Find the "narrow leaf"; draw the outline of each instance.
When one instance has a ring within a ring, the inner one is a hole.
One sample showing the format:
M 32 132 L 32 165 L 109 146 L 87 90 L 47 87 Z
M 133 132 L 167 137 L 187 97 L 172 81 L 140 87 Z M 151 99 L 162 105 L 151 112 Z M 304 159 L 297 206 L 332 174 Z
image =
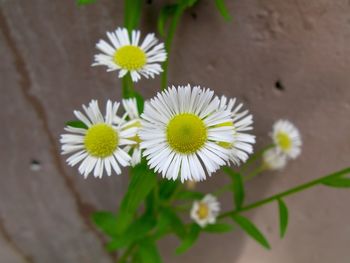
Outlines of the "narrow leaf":
M 122 234 L 133 220 L 133 215 L 140 205 L 155 186 L 157 182 L 156 176 L 153 171 L 149 170 L 145 161 L 134 167 L 130 170 L 132 177 L 129 184 L 127 192 L 122 200 L 117 218 L 117 233 Z
M 81 121 L 76 120 L 74 121 L 69 121 L 65 123 L 67 127 L 68 126 L 76 128 L 80 128 L 87 129 L 89 128 Z
M 161 9 L 158 17 L 157 26 L 159 34 L 164 37 L 165 35 L 165 27 L 167 22 L 170 17 L 174 15 L 178 6 L 177 4 L 169 4 L 171 5 L 166 5 L 163 7 Z
M 133 243 L 145 237 L 152 229 L 155 225 L 156 223 L 155 219 L 151 216 L 150 215 L 146 215 L 141 217 L 132 223 L 125 232 L 121 235 L 112 240 L 108 245 L 107 243 L 107 249 L 110 251 L 129 246 Z
M 288 209 L 286 205 L 282 199 L 278 199 L 279 212 L 280 226 L 280 237 L 283 238 L 286 232 L 288 224 L 288 218 L 289 218 L 288 214 Z
M 150 238 L 146 238 L 139 242 L 138 243 L 139 250 L 138 253 L 142 261 L 142 262 L 149 263 L 162 263 L 162 261 L 154 239 Z
M 138 27 L 141 16 L 142 6 L 143 0 L 135 0 L 129 1 L 131 0 L 125 0 L 124 3 L 124 23 L 126 28 L 128 29 L 129 33 L 134 29 Z
M 224 2 L 224 0 L 215 0 L 215 3 L 218 10 L 225 20 L 227 21 L 231 20 L 231 17 L 227 8 Z
M 229 232 L 233 230 L 233 226 L 229 224 L 219 223 L 215 223 L 217 224 L 211 224 L 207 226 L 203 229 L 203 231 L 213 233 L 224 233 Z
M 224 167 L 223 170 L 226 173 L 230 176 L 233 182 L 232 187 L 233 194 L 235 206 L 236 206 L 236 209 L 240 209 L 242 207 L 244 200 L 245 196 L 243 180 L 241 174 L 238 173 L 234 171 L 230 168 L 228 167 Z
M 349 188 L 350 186 L 350 178 L 346 177 L 338 177 L 327 179 L 323 181 L 323 184 L 327 186 L 339 188 Z
M 233 214 L 235 215 L 232 215 L 232 219 L 250 236 L 254 239 L 264 247 L 268 249 L 270 249 L 270 246 L 266 238 L 265 237 L 255 225 L 247 218 L 237 214 Z
M 179 184 L 179 181 L 168 180 L 164 179 L 165 180 L 161 180 L 160 187 L 159 186 L 160 190 L 159 195 L 160 199 L 165 200 L 167 200 L 172 197 L 176 190 Z
M 98 211 L 100 212 L 96 212 L 92 215 L 92 219 L 96 226 L 106 234 L 112 237 L 118 236 L 117 235 L 117 230 L 116 232 L 117 224 L 116 216 L 112 213 L 104 211 Z
M 139 206 L 153 188 L 157 182 L 155 173 L 149 169 L 145 161 L 130 169 L 130 171 L 132 176 L 131 180 L 129 184 L 128 190 L 124 198 L 122 205 L 122 209 L 130 212 L 134 212 Z
M 201 228 L 200 227 L 200 226 L 194 223 L 190 225 L 190 228 L 188 233 L 182 241 L 182 242 L 178 248 L 177 247 L 176 252 L 177 254 L 181 254 L 185 252 L 195 243 L 199 236 Z
M 184 225 L 182 221 L 172 209 L 168 208 L 163 208 L 159 216 L 157 227 L 157 235 L 156 233 L 157 238 L 159 238 L 166 234 L 170 232 L 174 232 L 178 237 L 182 239 L 184 238 L 186 234 L 186 230 Z

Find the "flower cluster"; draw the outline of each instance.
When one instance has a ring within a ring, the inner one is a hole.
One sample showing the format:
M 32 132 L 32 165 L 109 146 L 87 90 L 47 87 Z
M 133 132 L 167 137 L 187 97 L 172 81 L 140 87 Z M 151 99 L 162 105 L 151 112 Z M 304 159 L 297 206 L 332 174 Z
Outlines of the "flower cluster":
M 265 151 L 263 155 L 263 161 L 266 168 L 272 170 L 278 170 L 283 169 L 286 165 L 288 160 L 297 158 L 300 155 L 301 151 L 302 142 L 300 133 L 298 129 L 290 122 L 286 120 L 278 120 L 273 126 L 273 130 L 271 135 L 273 142 L 273 147 Z
M 136 165 L 141 162 L 141 154 L 145 157 L 150 168 L 162 174 L 164 178 L 175 180 L 179 177 L 182 182 L 187 180 L 196 181 L 203 180 L 221 167 L 231 162 L 236 165 L 245 161 L 253 150 L 252 145 L 255 141 L 255 137 L 245 132 L 252 129 L 252 116 L 246 111 L 240 112 L 242 103 L 235 107 L 235 99 L 228 100 L 224 97 L 220 98 L 216 97 L 213 91 L 204 88 L 187 86 L 172 87 L 160 93 L 156 97 L 145 103 L 144 112 L 140 115 L 138 111 L 136 99 L 122 100 L 124 114 L 118 116 L 119 103 L 108 101 L 106 107 L 105 117 L 103 117 L 98 105 L 97 101 L 90 102 L 89 106 L 83 106 L 86 115 L 79 111 L 74 111 L 75 116 L 87 127 L 81 128 L 68 126 L 64 129 L 71 133 L 61 135 L 62 150 L 63 154 L 75 153 L 67 159 L 68 164 L 73 166 L 81 162 L 78 171 L 86 177 L 93 171 L 94 177 L 102 177 L 104 169 L 111 176 L 111 166 L 117 174 L 121 173 L 120 166 Z

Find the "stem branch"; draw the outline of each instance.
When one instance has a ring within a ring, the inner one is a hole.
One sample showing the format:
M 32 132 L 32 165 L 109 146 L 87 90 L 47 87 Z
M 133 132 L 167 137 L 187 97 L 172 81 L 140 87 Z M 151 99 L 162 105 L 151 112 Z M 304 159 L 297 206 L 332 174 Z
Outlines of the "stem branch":
M 220 219 L 242 212 L 250 210 L 264 205 L 274 201 L 280 198 L 291 195 L 304 190 L 312 187 L 319 184 L 323 183 L 325 180 L 337 177 L 350 173 L 350 168 L 347 168 L 331 174 L 311 181 L 301 185 L 295 187 L 288 190 L 272 196 L 268 198 L 261 200 L 246 206 L 238 210 L 232 210 L 224 213 L 219 216 Z

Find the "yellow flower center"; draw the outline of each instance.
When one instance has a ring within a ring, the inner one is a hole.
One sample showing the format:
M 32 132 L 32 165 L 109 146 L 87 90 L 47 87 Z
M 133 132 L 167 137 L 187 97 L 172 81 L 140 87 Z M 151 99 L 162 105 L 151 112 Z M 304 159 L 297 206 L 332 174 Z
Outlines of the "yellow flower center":
M 138 70 L 142 68 L 146 63 L 146 55 L 144 51 L 140 48 L 137 46 L 127 45 L 117 49 L 114 55 L 114 62 L 118 65 L 123 69 L 130 70 Z
M 287 133 L 283 132 L 278 132 L 276 135 L 277 143 L 280 148 L 285 151 L 287 151 L 291 148 L 292 144 L 291 138 L 290 137 Z
M 209 208 L 207 204 L 203 202 L 199 202 L 197 213 L 198 218 L 202 220 L 207 218 L 209 214 Z
M 89 128 L 85 136 L 84 140 L 84 144 L 87 151 L 91 156 L 97 157 L 104 158 L 108 156 L 111 156 L 117 147 L 119 141 L 118 134 L 111 126 L 103 123 L 99 123 L 101 124 L 96 124 Z
M 195 152 L 201 148 L 205 143 L 207 139 L 207 129 L 203 121 L 197 116 L 193 114 L 188 113 L 184 113 L 176 116 L 171 119 L 167 126 L 167 140 L 170 146 L 176 151 L 180 153 L 186 154 L 190 154 Z

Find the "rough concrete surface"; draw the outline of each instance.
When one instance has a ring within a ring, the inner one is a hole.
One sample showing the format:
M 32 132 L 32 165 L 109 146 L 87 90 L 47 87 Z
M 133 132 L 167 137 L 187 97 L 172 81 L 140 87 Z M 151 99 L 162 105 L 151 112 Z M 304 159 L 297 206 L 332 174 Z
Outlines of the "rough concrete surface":
M 96 5 L 77 8 L 72 0 L 55 1 L 41 0 L 2 0 L 0 4 L 0 70 L 1 104 L 0 119 L 3 127 L 0 140 L 1 157 L 0 212 L 0 263 L 111 263 L 116 258 L 103 250 L 103 238 L 92 226 L 88 216 L 95 209 L 113 210 L 117 207 L 127 181 L 126 176 L 114 176 L 110 178 L 84 180 L 75 169 L 68 168 L 60 156 L 58 138 L 63 129 L 64 122 L 72 118 L 72 111 L 92 99 L 120 99 L 120 83 L 114 74 L 106 73 L 104 68 L 90 68 L 96 43 L 106 32 L 122 24 L 123 10 L 122 1 L 98 0 Z M 204 0 L 184 15 L 175 38 L 170 70 L 170 84 L 198 84 L 215 89 L 217 93 L 238 97 L 254 113 L 257 148 L 270 143 L 267 134 L 276 118 L 288 118 L 300 128 L 304 142 L 303 153 L 299 159 L 290 163 L 287 169 L 278 173 L 265 173 L 247 185 L 247 203 L 271 195 L 287 188 L 350 165 L 350 73 L 350 4 L 348 0 L 273 0 L 269 1 L 249 0 L 226 1 L 234 20 L 225 23 L 214 8 L 214 1 Z M 350 263 L 350 212 L 349 207 L 350 191 L 319 187 L 286 199 L 290 210 L 290 225 L 285 239 L 279 240 L 276 204 L 268 205 L 246 214 L 267 234 L 273 249 L 266 251 L 240 231 L 224 235 L 205 235 L 190 252 L 180 257 L 175 257 L 173 251 L 178 241 L 170 238 L 160 244 L 165 262 L 306 263 Z M 155 16 L 162 1 L 158 0 L 146 5 L 141 28 L 146 31 L 154 30 L 156 22 Z M 159 77 L 155 81 L 143 80 L 135 87 L 150 98 L 159 88 Z M 198 187 L 208 191 L 227 181 L 225 175 L 217 174 Z M 226 196 L 222 198 L 225 207 L 229 207 L 231 198 Z

